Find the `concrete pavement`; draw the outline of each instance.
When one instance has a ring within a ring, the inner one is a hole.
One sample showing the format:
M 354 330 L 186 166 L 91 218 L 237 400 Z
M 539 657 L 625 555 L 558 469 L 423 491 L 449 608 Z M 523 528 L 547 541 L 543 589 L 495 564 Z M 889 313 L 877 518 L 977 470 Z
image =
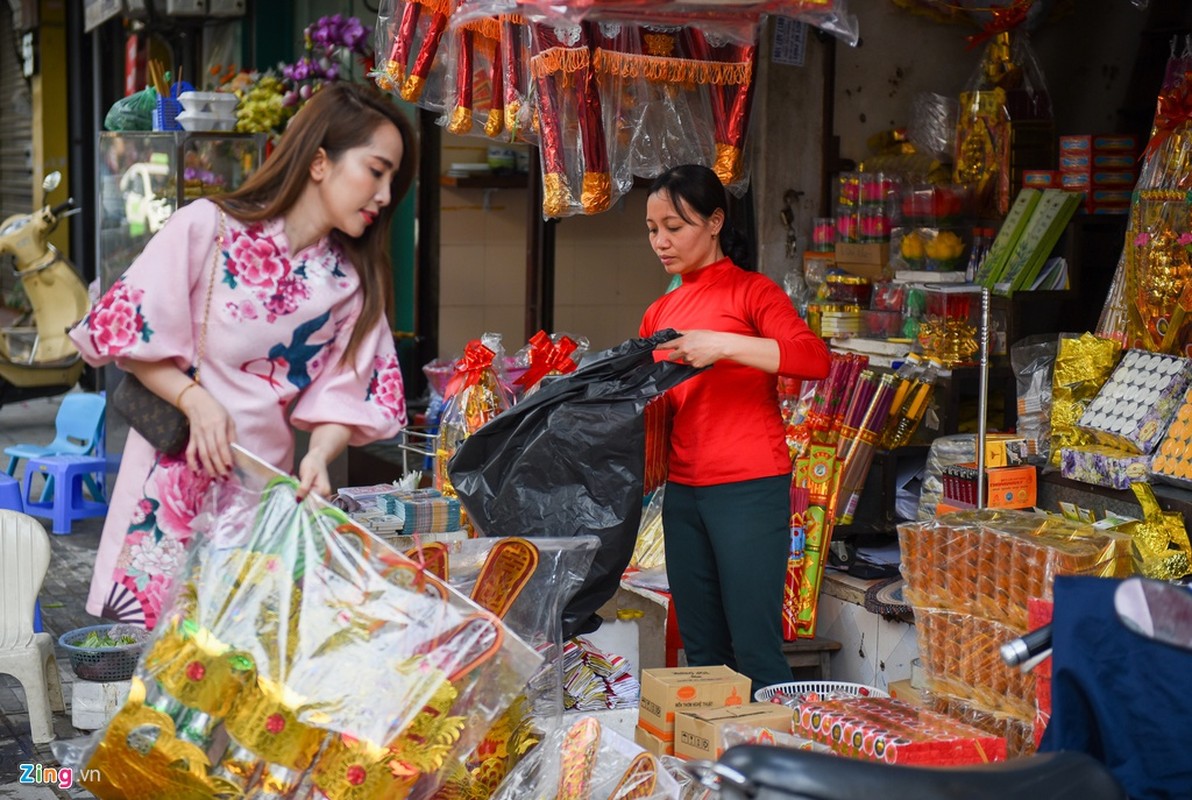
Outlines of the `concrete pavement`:
M 103 520 L 98 517 L 74 522 L 70 535 L 51 536 L 52 555 L 49 569 L 40 594 L 44 628 L 55 640 L 66 631 L 101 622 L 85 612 L 84 605 Z M 12 676 L 0 675 L 0 800 L 59 800 L 63 798 L 92 798 L 90 793 L 76 786 L 68 788 L 55 784 L 21 782 L 22 764 L 54 766 L 58 763 L 49 745 L 36 745 L 32 742 L 23 690 Z M 16 443 L 47 444 L 54 438 L 54 419 L 62 397 L 56 397 L 8 404 L 0 408 L 0 451 Z M 67 712 L 54 714 L 54 728 L 59 742 L 85 733 L 74 729 L 71 723 L 70 703 L 75 678 L 66 652 L 56 649 Z M 50 520 L 39 518 L 49 532 Z M 18 467 L 17 476 L 23 473 L 23 461 Z M 6 466 L 9 457 L 0 456 Z

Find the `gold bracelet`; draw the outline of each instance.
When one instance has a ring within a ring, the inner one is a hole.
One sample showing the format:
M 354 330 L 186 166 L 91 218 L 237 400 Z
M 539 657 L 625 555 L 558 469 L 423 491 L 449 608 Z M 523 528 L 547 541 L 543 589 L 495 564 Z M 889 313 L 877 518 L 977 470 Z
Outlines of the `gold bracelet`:
M 181 410 L 180 404 L 182 399 L 186 392 L 200 385 L 196 382 L 192 381 L 177 394 L 173 405 Z

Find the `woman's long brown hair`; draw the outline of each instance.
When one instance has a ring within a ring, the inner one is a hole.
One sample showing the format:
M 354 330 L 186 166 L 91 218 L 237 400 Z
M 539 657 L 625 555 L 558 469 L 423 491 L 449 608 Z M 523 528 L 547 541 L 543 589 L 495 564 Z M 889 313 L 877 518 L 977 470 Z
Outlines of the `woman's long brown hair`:
M 360 276 L 363 298 L 362 311 L 350 336 L 341 362 L 350 364 L 362 339 L 383 316 L 392 321 L 393 287 L 388 245 L 391 221 L 397 206 L 413 182 L 417 163 L 417 143 L 412 124 L 384 94 L 347 81 L 327 84 L 310 99 L 288 125 L 275 151 L 237 190 L 211 199 L 228 213 L 244 222 L 256 222 L 280 217 L 294 206 L 310 178 L 310 167 L 321 147 L 333 163 L 347 150 L 367 144 L 377 127 L 387 122 L 395 125 L 402 139 L 403 155 L 390 185 L 391 199 L 360 237 L 352 237 L 333 229 L 329 238 L 348 257 Z

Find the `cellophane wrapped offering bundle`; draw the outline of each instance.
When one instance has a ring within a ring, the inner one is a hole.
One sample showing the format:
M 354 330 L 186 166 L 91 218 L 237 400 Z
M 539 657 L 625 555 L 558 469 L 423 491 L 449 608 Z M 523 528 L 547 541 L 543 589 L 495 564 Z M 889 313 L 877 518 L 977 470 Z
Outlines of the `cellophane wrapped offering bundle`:
M 1157 100 L 1151 135 L 1143 154 L 1123 248 L 1097 328 L 1097 334 L 1150 350 L 1189 354 L 1186 350 L 1191 332 L 1183 323 L 1172 324 L 1171 313 L 1177 311 L 1186 317 L 1188 302 L 1172 303 L 1178 284 L 1187 282 L 1178 275 L 1188 265 L 1179 236 L 1187 222 L 1178 218 L 1178 209 L 1186 203 L 1188 189 L 1192 187 L 1188 165 L 1192 155 L 1192 120 L 1186 112 L 1192 89 L 1188 76 L 1192 66 L 1192 50 L 1185 45 L 1182 52 L 1171 52 Z M 1148 277 L 1158 278 L 1154 285 L 1147 284 Z M 1170 236 L 1164 233 L 1176 233 L 1174 245 Z
M 545 658 L 527 684 L 522 695 L 498 718 L 464 762 L 450 772 L 434 796 L 435 800 L 457 800 L 462 797 L 489 797 L 512 768 L 541 741 L 543 724 L 548 728 L 561 717 L 565 706 L 562 693 L 565 646 L 562 637 L 561 610 L 582 583 L 600 541 L 595 536 L 568 538 L 543 538 L 532 541 L 516 537 L 470 539 L 428 548 L 415 547 L 407 553 L 413 560 L 435 561 L 434 549 L 442 548 L 441 561 L 443 578 L 486 610 L 499 617 L 506 626 Z
M 900 764 L 941 765 L 977 764 L 1006 760 L 1006 742 L 979 729 L 938 713 L 913 706 L 892 698 L 862 697 L 844 698 L 804 702 L 798 710 L 795 732 L 827 744 L 836 752 L 851 757 Z
M 1021 184 L 1021 172 L 1023 164 L 1040 165 L 1054 164 L 1054 128 L 1050 98 L 1026 34 L 1018 25 L 1023 18 L 1013 18 L 1013 12 L 1008 5 L 1000 18 L 996 18 L 987 29 L 989 33 L 979 66 L 970 78 L 960 98 L 955 141 L 954 180 L 972 189 L 977 210 L 984 215 L 1005 216 Z
M 1060 335 L 1053 373 L 1050 465 L 1058 468 L 1061 449 L 1066 446 L 1077 446 L 1093 443 L 1090 435 L 1076 427 L 1078 420 L 1109 376 L 1117 362 L 1121 347 L 1116 341 L 1100 338 L 1087 333 L 1079 336 Z
M 555 800 L 559 798 L 591 798 L 595 800 L 611 800 L 615 798 L 638 798 L 642 800 L 678 800 L 680 791 L 677 783 L 659 764 L 655 757 L 590 716 L 582 716 L 575 720 L 566 722 L 548 734 L 537 748 L 518 764 L 492 797 L 496 800 Z
M 1050 457 L 1050 425 L 1052 394 L 1052 375 L 1058 344 L 1056 337 L 1052 335 L 1044 337 L 1029 337 L 1014 344 L 1010 350 L 1011 366 L 1016 378 L 1017 388 L 1017 434 L 1027 440 L 1030 453 L 1027 460 L 1031 463 L 1046 463 Z
M 1151 459 L 1150 455 L 1141 455 L 1111 447 L 1091 445 L 1076 448 L 1066 447 L 1061 450 L 1061 473 L 1063 477 L 1085 483 L 1126 491 L 1133 482 L 1150 482 Z
M 1096 442 L 1136 454 L 1150 454 L 1160 442 L 1192 379 L 1192 361 L 1178 356 L 1171 356 L 1131 349 L 1125 353 L 1117 367 L 1078 420 L 1078 427 L 1090 434 Z
M 982 616 L 1025 632 L 1028 597 L 1050 598 L 1054 577 L 1061 574 L 1124 577 L 1134 572 L 1130 556 L 1130 536 L 1052 516 L 1023 511 L 974 510 L 954 512 L 926 521 L 901 524 L 899 530 L 902 574 L 906 582 L 905 595 L 915 609 L 941 609 Z
M 452 0 L 380 0 L 374 36 L 377 59 L 376 69 L 371 75 L 380 88 L 427 109 L 442 111 L 445 104 L 445 88 L 446 58 L 440 57 L 441 47 L 453 6 Z
M 455 497 L 455 490 L 447 471 L 447 463 L 462 441 L 478 430 L 486 423 L 513 405 L 512 394 L 499 370 L 504 354 L 500 335 L 491 333 L 466 345 L 464 354 L 456 364 L 454 377 L 449 385 L 436 439 L 434 487 L 447 496 Z
M 78 760 L 79 773 L 93 775 L 86 787 L 100 798 L 230 797 L 401 798 L 433 789 L 515 699 L 543 659 L 507 629 L 495 615 L 475 605 L 414 562 L 355 526 L 339 511 L 312 499 L 296 503 L 296 481 L 280 476 L 257 491 L 232 482 L 217 485 L 212 513 L 200 520 L 174 597 L 139 665 L 126 703 Z

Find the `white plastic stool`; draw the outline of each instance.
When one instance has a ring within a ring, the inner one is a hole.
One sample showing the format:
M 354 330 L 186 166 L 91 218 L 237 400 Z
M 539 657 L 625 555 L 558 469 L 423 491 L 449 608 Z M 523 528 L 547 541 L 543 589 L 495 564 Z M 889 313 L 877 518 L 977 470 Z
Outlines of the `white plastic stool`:
M 50 549 L 48 535 L 37 521 L 25 514 L 7 510 L 0 510 L 0 673 L 13 675 L 21 684 L 25 694 L 33 743 L 47 743 L 54 739 L 52 711 L 65 711 L 59 674 L 51 635 L 33 631 L 33 607 L 49 565 Z

